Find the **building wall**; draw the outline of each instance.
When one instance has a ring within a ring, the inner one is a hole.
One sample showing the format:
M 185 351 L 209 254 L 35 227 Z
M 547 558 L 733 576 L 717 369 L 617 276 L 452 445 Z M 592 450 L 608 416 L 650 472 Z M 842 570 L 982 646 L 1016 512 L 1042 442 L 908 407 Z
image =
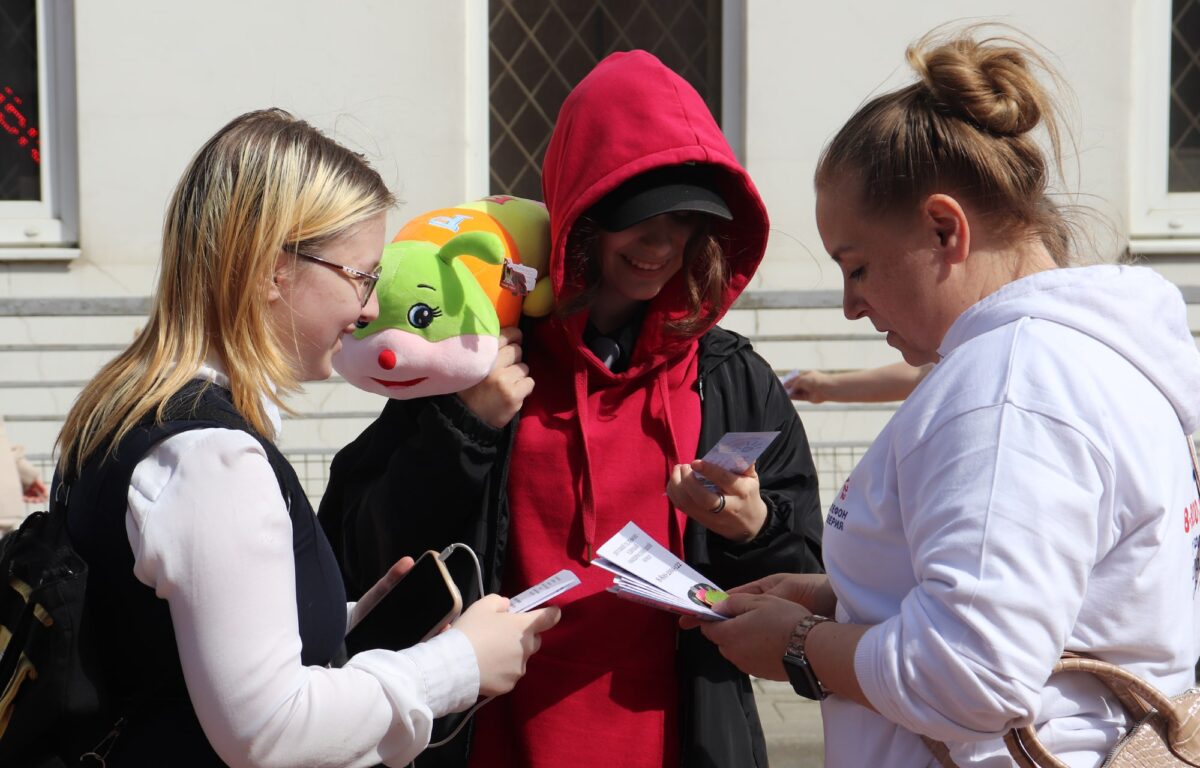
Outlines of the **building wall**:
M 79 388 L 136 330 L 143 318 L 129 314 L 92 317 L 30 317 L 11 311 L 12 299 L 30 297 L 145 297 L 152 289 L 163 212 L 170 191 L 195 149 L 224 123 L 246 110 L 268 106 L 288 108 L 366 155 L 407 203 L 390 216 L 391 229 L 418 212 L 481 194 L 485 185 L 487 152 L 479 126 L 486 117 L 487 0 L 207 0 L 201 3 L 165 3 L 158 0 L 80 0 L 75 3 L 81 229 L 79 258 L 67 264 L 0 264 L 0 413 L 9 417 L 9 435 L 47 460 L 58 426 Z M 770 249 L 752 290 L 836 291 L 841 275 L 824 253 L 813 222 L 812 174 L 820 149 L 861 102 L 912 77 L 902 57 L 905 46 L 938 23 L 995 17 L 996 3 L 977 0 L 807 2 L 803 0 L 726 0 L 741 13 L 740 84 L 725 95 L 742 100 L 741 152 L 768 204 L 774 222 Z M 1099 254 L 1112 257 L 1127 241 L 1131 189 L 1137 170 L 1130 153 L 1137 51 L 1132 28 L 1150 0 L 1007 0 L 1000 18 L 1031 34 L 1050 51 L 1075 96 L 1067 182 L 1100 217 L 1092 232 Z M 816 305 L 731 311 L 724 324 L 749 336 L 775 368 L 848 368 L 889 363 L 899 358 L 866 323 L 849 323 L 837 308 Z M 312 457 L 311 492 L 318 495 L 329 453 L 353 438 L 379 409 L 379 399 L 336 380 L 309 385 L 283 435 L 285 449 Z M 891 406 L 801 406 L 801 415 L 821 452 L 824 481 L 835 487 L 849 468 L 846 443 L 859 452 L 889 417 Z M 1182 286 L 1200 286 L 1200 259 L 1184 255 L 1152 257 L 1151 264 Z M 1200 330 L 1200 301 L 1193 297 L 1191 327 Z
M 192 152 L 225 121 L 248 109 L 276 104 L 304 117 L 369 157 L 408 204 L 392 214 L 393 228 L 411 214 L 480 193 L 487 154 L 476 126 L 488 92 L 485 79 L 487 0 L 358 0 L 348 3 L 325 0 L 209 0 L 203 3 L 162 3 L 151 0 L 90 0 L 76 3 L 81 258 L 66 266 L 0 266 L 0 295 L 97 295 L 146 294 L 148 268 L 156 258 L 165 200 Z M 1113 256 L 1127 239 L 1131 181 L 1130 158 L 1134 14 L 1150 0 L 1009 0 L 998 17 L 996 3 L 983 0 L 923 0 L 914 4 L 869 0 L 820 4 L 790 0 L 744 0 L 743 72 L 740 97 L 743 103 L 743 156 L 767 201 L 775 229 L 758 287 L 838 288 L 840 279 L 825 256 L 813 222 L 812 172 L 820 149 L 863 99 L 910 79 L 903 47 L 940 22 L 999 19 L 1028 32 L 1056 56 L 1055 64 L 1073 88 L 1077 106 L 1070 116 L 1076 144 L 1067 159 L 1068 182 L 1111 228 L 1093 227 L 1101 254 Z
M 1103 255 L 1114 256 L 1128 235 L 1130 168 L 1132 22 L 1135 0 L 1010 0 L 1000 5 L 992 0 L 928 0 L 906 3 L 882 2 L 807 3 L 788 0 L 749 0 L 746 4 L 745 155 L 750 171 L 767 201 L 773 224 L 770 255 L 758 285 L 785 285 L 795 289 L 840 288 L 840 274 L 824 253 L 814 224 L 812 179 L 819 151 L 864 100 L 912 81 L 913 75 L 904 58 L 905 46 L 939 24 L 962 26 L 981 19 L 1006 22 L 1031 35 L 1055 56 L 1054 64 L 1073 91 L 1077 106 L 1068 117 L 1076 141 L 1066 160 L 1068 187 L 1087 194 L 1079 201 L 1093 208 L 1104 220 L 1090 229 Z
M 392 228 L 398 228 L 406 210 L 415 212 L 456 200 L 464 193 L 468 160 L 478 148 L 467 146 L 466 3 L 435 0 L 272 0 L 266 1 L 212 0 L 196 3 L 164 3 L 153 0 L 89 0 L 75 3 L 76 33 L 80 221 L 80 258 L 67 265 L 0 265 L 0 296 L 146 295 L 151 288 L 166 200 L 190 157 L 218 128 L 241 112 L 269 106 L 280 106 L 314 123 L 336 139 L 365 154 L 407 204 L 392 214 Z

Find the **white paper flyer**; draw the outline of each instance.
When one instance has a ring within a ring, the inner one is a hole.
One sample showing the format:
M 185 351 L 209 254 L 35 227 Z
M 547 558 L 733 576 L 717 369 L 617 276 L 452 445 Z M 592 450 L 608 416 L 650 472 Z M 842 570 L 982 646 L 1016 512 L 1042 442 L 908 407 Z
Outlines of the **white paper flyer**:
M 592 564 L 614 573 L 614 585 L 607 590 L 620 597 L 662 609 L 710 620 L 722 620 L 728 618 L 712 610 L 712 606 L 728 597 L 726 593 L 655 541 L 631 521 L 617 534 L 599 548 Z

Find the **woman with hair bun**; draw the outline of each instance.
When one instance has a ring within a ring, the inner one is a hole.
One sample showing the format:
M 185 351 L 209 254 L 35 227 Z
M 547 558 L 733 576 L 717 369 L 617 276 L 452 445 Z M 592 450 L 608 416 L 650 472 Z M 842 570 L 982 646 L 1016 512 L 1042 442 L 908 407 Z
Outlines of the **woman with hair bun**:
M 1149 269 L 1108 265 L 1062 268 L 1073 260 L 1066 218 L 1049 197 L 1050 172 L 1060 157 L 1055 103 L 1034 74 L 1045 63 L 1028 46 L 1008 38 L 976 39 L 974 29 L 943 42 L 927 36 L 907 51 L 918 81 L 865 103 L 826 147 L 816 172 L 817 220 L 824 245 L 843 273 L 845 315 L 869 320 L 912 365 L 937 364 L 884 428 L 831 505 L 823 532 L 827 576 L 780 574 L 737 589 L 722 609 L 735 618 L 702 629 L 744 672 L 791 681 L 799 694 L 822 700 L 828 766 L 1012 766 L 1002 737 L 1011 728 L 1032 723 L 1051 752 L 1072 768 L 1097 766 L 1130 723 L 1109 691 L 1089 675 L 1050 674 L 1063 651 L 1083 652 L 1126 668 L 1172 697 L 1192 685 L 1197 648 L 1198 498 L 1189 438 L 1200 423 L 1200 361 L 1179 291 Z M 1049 158 L 1033 134 L 1038 128 L 1049 132 Z M 950 753 L 934 759 L 940 741 Z

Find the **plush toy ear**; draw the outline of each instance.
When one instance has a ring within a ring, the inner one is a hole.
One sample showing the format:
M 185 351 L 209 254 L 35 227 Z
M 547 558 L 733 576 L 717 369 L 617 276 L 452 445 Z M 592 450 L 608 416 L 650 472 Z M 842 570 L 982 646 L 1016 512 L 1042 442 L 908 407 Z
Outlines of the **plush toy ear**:
M 553 308 L 554 302 L 553 290 L 550 278 L 546 277 L 537 280 L 534 290 L 523 299 L 522 314 L 532 317 L 542 317 L 550 313 Z
M 504 244 L 500 237 L 492 233 L 483 231 L 473 231 L 460 234 L 446 242 L 437 253 L 438 257 L 447 265 L 451 265 L 454 259 L 462 255 L 475 257 L 488 264 L 499 265 L 504 264 L 505 254 Z

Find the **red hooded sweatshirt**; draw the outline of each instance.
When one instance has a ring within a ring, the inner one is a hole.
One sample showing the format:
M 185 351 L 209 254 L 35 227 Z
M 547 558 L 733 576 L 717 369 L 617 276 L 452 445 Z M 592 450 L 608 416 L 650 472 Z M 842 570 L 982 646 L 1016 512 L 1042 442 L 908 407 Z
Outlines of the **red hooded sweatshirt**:
M 606 592 L 612 575 L 588 564 L 596 548 L 631 521 L 681 556 L 684 518 L 663 494 L 673 466 L 695 459 L 702 417 L 697 385 L 699 331 L 685 337 L 667 330 L 665 322 L 688 314 L 681 271 L 649 303 L 627 370 L 616 374 L 606 368 L 582 341 L 588 312 L 544 318 L 528 328 L 523 352 L 536 386 L 523 407 L 509 469 L 510 532 L 504 594 L 514 594 L 565 567 L 579 575 L 583 583 L 556 601 L 564 609 L 561 624 L 543 635 L 543 645 L 515 690 L 479 711 L 471 766 L 626 766 L 652 768 L 678 765 L 678 687 L 674 660 L 676 624 L 674 615 L 624 601 Z M 696 90 L 649 53 L 638 51 L 609 55 L 568 96 L 558 117 L 543 166 L 543 190 L 551 218 L 552 253 L 549 267 L 556 296 L 562 296 L 566 277 L 565 246 L 572 227 L 581 214 L 627 179 L 657 167 L 687 163 L 710 164 L 718 169 L 720 192 L 734 214 L 731 222 L 715 221 L 714 233 L 724 248 L 730 275 L 717 315 L 722 315 L 747 285 L 765 250 L 768 222 L 763 203 Z

